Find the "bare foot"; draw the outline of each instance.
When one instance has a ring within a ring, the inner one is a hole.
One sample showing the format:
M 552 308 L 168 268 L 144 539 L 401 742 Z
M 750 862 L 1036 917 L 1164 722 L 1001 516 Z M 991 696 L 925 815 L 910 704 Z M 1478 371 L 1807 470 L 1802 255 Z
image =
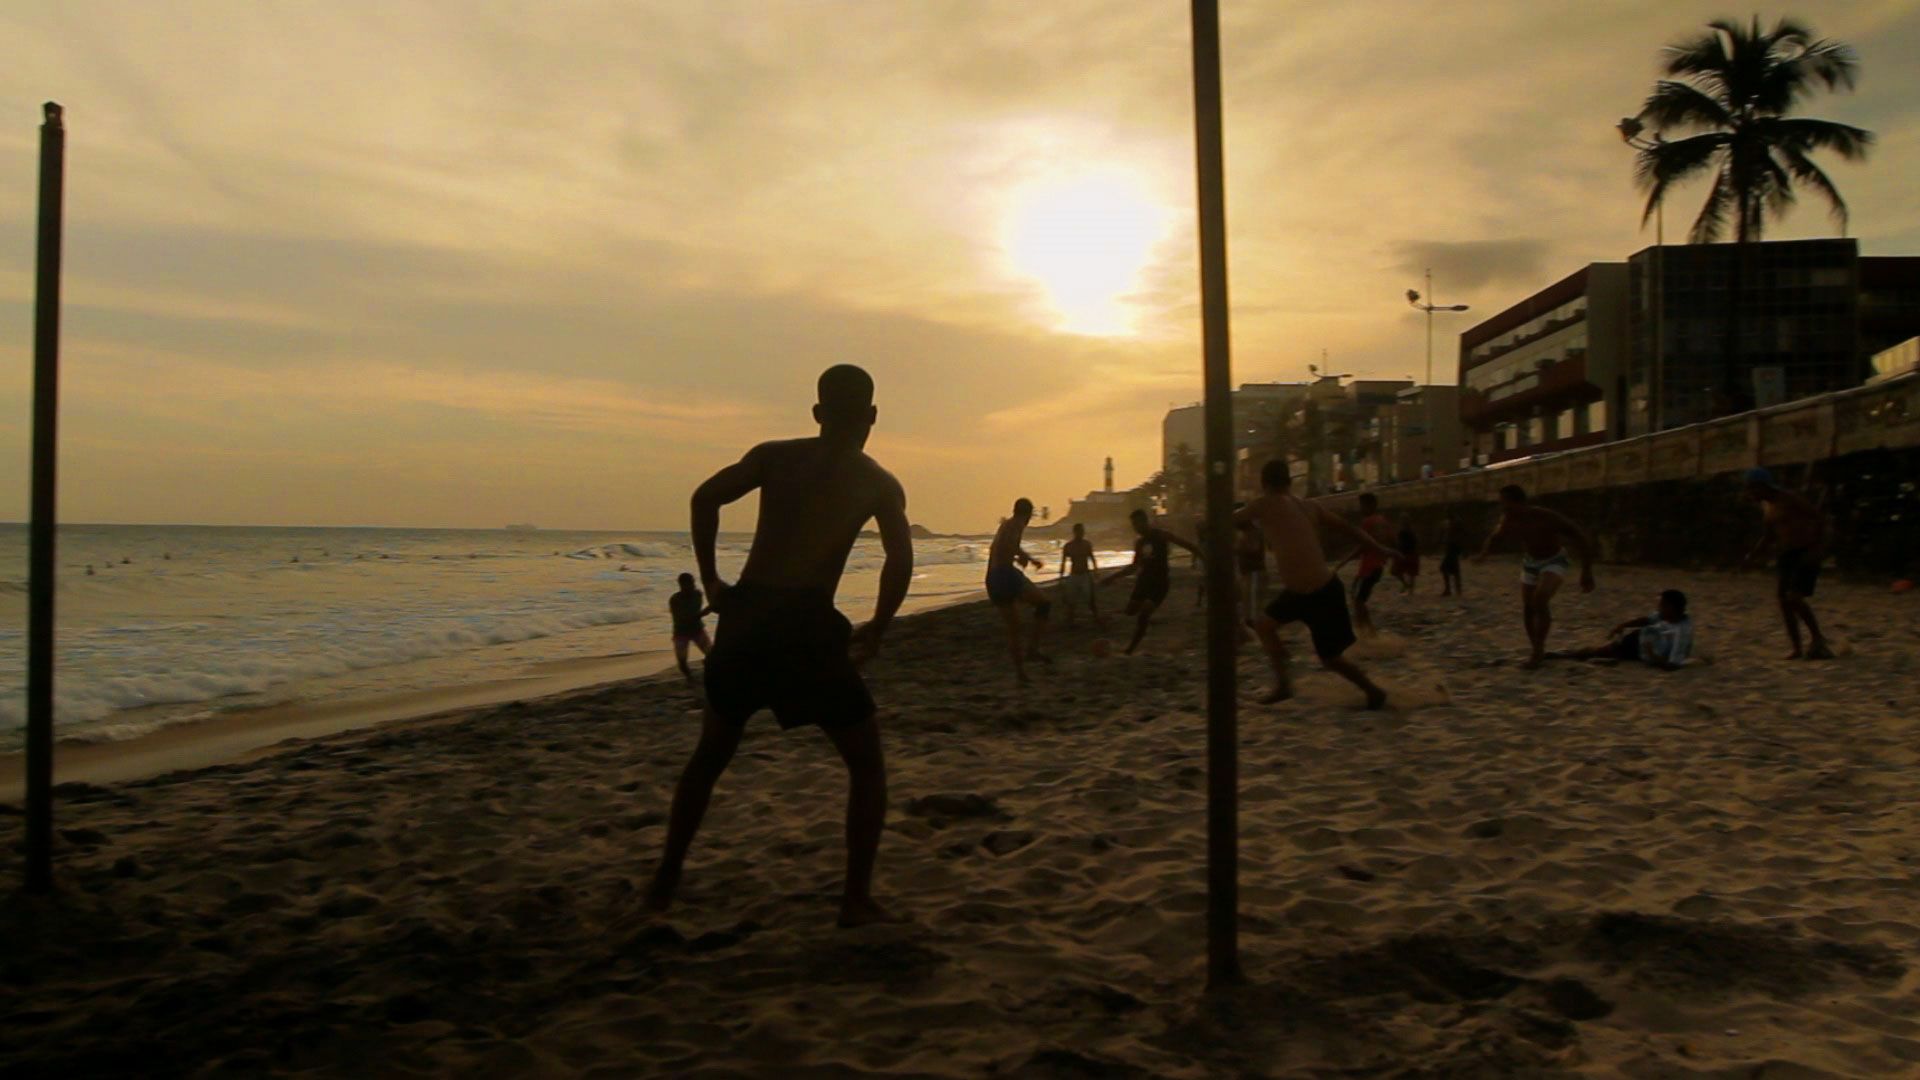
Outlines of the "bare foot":
M 842 928 L 851 928 L 879 924 L 892 924 L 904 922 L 903 918 L 893 915 L 869 898 L 857 901 L 849 899 L 844 901 L 836 924 Z
M 1834 655 L 1823 639 L 1813 643 L 1807 654 L 1807 659 L 1814 660 L 1827 660 L 1834 659 Z
M 1371 711 L 1376 711 L 1384 708 L 1387 700 L 1387 694 L 1382 690 L 1376 688 L 1367 694 L 1367 702 L 1365 708 Z
M 1803 659 L 1805 654 L 1800 647 L 1795 647 L 1784 659 L 1791 661 Z
M 1277 686 L 1273 691 L 1259 699 L 1261 704 L 1275 704 L 1292 698 L 1292 693 L 1290 685 L 1283 684 Z
M 1529 660 L 1522 665 L 1522 670 L 1536 670 L 1543 666 L 1543 657 L 1539 655 L 1534 655 L 1529 658 Z

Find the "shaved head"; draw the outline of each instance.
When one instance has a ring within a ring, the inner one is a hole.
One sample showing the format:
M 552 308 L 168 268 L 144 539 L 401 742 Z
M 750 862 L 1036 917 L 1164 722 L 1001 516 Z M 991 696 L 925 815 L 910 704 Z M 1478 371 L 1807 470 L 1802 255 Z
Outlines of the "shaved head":
M 842 364 L 828 368 L 818 379 L 818 401 L 820 405 L 837 414 L 859 413 L 873 404 L 874 386 L 871 376 L 863 369 L 855 365 Z

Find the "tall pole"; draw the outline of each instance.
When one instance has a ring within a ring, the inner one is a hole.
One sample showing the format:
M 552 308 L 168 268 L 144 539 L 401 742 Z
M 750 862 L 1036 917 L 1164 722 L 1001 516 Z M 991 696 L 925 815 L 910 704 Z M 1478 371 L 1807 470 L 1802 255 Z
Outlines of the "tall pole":
M 27 862 L 26 889 L 34 894 L 51 889 L 56 473 L 58 402 L 58 360 L 65 137 L 61 105 L 45 103 L 40 158 L 30 519 L 26 785 Z
M 1207 524 L 1203 558 L 1207 585 L 1208 837 L 1208 987 L 1221 987 L 1241 978 L 1237 950 L 1237 633 L 1232 554 L 1232 522 L 1234 435 L 1231 394 L 1220 57 L 1217 0 L 1191 0 L 1192 21 L 1198 225 L 1202 302 Z
M 1653 385 L 1650 395 L 1651 430 L 1656 432 L 1663 430 L 1664 372 L 1664 202 L 1656 205 L 1656 245 L 1654 274 L 1653 321 L 1654 343 Z
M 1431 268 L 1426 268 L 1425 273 L 1426 347 L 1426 376 L 1424 385 L 1432 386 L 1433 350 L 1433 293 L 1431 281 Z

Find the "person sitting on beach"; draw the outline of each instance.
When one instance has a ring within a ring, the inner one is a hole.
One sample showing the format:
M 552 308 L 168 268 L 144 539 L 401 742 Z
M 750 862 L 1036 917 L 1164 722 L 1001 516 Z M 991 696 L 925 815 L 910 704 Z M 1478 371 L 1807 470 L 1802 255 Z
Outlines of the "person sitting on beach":
M 1254 625 L 1274 671 L 1275 689 L 1261 701 L 1272 704 L 1292 696 L 1287 668 L 1288 652 L 1278 636 L 1279 626 L 1296 621 L 1306 623 L 1315 652 L 1324 666 L 1363 690 L 1369 710 L 1382 708 L 1388 695 L 1343 654 L 1357 641 L 1341 582 L 1327 563 L 1318 532 L 1322 525 L 1343 533 L 1384 562 L 1399 554 L 1353 523 L 1291 493 L 1292 478 L 1286 462 L 1274 459 L 1264 466 L 1260 475 L 1264 494 L 1235 513 L 1235 521 L 1255 524 L 1273 554 L 1282 589 Z
M 698 647 L 704 657 L 710 653 L 711 645 L 704 623 L 704 617 L 712 611 L 704 605 L 704 596 L 691 573 L 681 573 L 678 579 L 680 589 L 669 598 L 669 607 L 672 624 L 672 641 L 678 668 L 686 680 L 692 682 L 693 676 L 688 662 L 690 645 Z
M 1393 561 L 1393 574 L 1402 586 L 1403 594 L 1413 593 L 1419 573 L 1418 539 L 1410 524 L 1403 524 L 1399 531 L 1397 545 L 1401 555 Z
M 762 443 L 703 483 L 692 496 L 692 541 L 703 584 L 718 618 L 717 640 L 706 664 L 707 701 L 701 736 L 673 797 L 664 851 L 646 898 L 648 908 L 665 911 L 678 888 L 686 855 L 717 783 L 738 747 L 746 720 L 761 708 L 770 708 L 782 728 L 817 724 L 835 746 L 850 773 L 846 820 L 847 864 L 839 924 L 850 927 L 890 919 L 871 896 L 871 878 L 887 805 L 887 783 L 874 703 L 858 669 L 873 657 L 913 578 L 913 549 L 902 485 L 863 451 L 876 417 L 871 376 L 858 367 L 838 364 L 821 375 L 813 415 L 821 427 L 818 437 Z M 851 549 L 868 519 L 876 520 L 885 555 L 873 617 L 856 632 L 833 603 Z M 760 492 L 758 520 L 745 566 L 734 585 L 721 580 L 714 560 L 720 509 L 756 490 Z
M 1804 496 L 1780 487 L 1768 469 L 1755 467 L 1744 474 L 1748 495 L 1763 506 L 1763 534 L 1742 565 L 1756 561 L 1771 543 L 1777 544 L 1777 599 L 1792 647 L 1787 659 L 1830 659 L 1834 657 L 1807 601 L 1814 593 L 1826 548 L 1827 523 L 1823 512 Z M 1811 637 L 1807 648 L 1803 651 L 1800 623 L 1804 623 Z
M 1198 563 L 1201 557 L 1201 549 L 1164 529 L 1153 526 L 1145 510 L 1135 509 L 1129 516 L 1137 535 L 1133 563 L 1102 581 L 1103 586 L 1110 585 L 1124 577 L 1136 576 L 1135 588 L 1125 608 L 1126 614 L 1136 618 L 1136 627 L 1125 653 L 1131 656 L 1141 643 L 1152 616 L 1165 601 L 1170 589 L 1170 546 L 1178 546 L 1190 552 Z
M 1042 567 L 1041 562 L 1024 551 L 1021 544 L 1023 534 L 1032 517 L 1033 503 L 1024 497 L 1016 500 L 1010 517 L 1002 521 L 990 549 L 985 584 L 989 600 L 1002 614 L 1007 631 L 1017 679 L 1022 685 L 1029 682 L 1023 662 L 1026 658 L 1048 663 L 1048 658 L 1040 652 L 1041 634 L 1050 615 L 1051 604 L 1042 593 L 1021 571 L 1021 566 Z M 1019 618 L 1015 604 L 1023 602 L 1034 607 L 1034 619 L 1029 643 L 1025 651 L 1021 648 Z
M 1607 644 L 1588 649 L 1548 653 L 1545 658 L 1583 660 L 1607 659 L 1643 662 L 1667 671 L 1678 670 L 1691 658 L 1693 639 L 1693 624 L 1687 612 L 1687 596 L 1679 590 L 1667 589 L 1660 594 L 1656 611 L 1652 615 L 1623 622 L 1609 631 Z
M 1443 596 L 1462 595 L 1464 591 L 1460 570 L 1464 544 L 1461 527 L 1457 520 L 1447 517 L 1444 527 L 1444 545 L 1443 556 L 1439 567 L 1443 582 Z
M 1529 670 L 1537 669 L 1544 660 L 1546 643 L 1551 626 L 1551 600 L 1571 566 L 1563 539 L 1571 544 L 1581 561 L 1580 591 L 1591 594 L 1595 586 L 1592 564 L 1594 545 L 1584 530 L 1565 516 L 1546 508 L 1529 505 L 1525 491 L 1519 485 L 1507 485 L 1498 492 L 1503 516 L 1475 561 L 1483 561 L 1497 543 L 1510 537 L 1517 538 L 1523 552 L 1521 586 L 1523 621 L 1532 651 L 1524 667 Z
M 1094 585 L 1098 565 L 1093 545 L 1086 539 L 1084 524 L 1074 524 L 1072 539 L 1063 545 L 1060 572 L 1064 582 L 1065 609 L 1069 626 L 1074 626 L 1077 608 L 1084 602 L 1097 624 L 1101 622 Z
M 1370 614 L 1369 599 L 1388 566 L 1388 560 L 1376 553 L 1380 550 L 1392 550 L 1394 531 L 1391 521 L 1378 511 L 1378 497 L 1370 491 L 1359 495 L 1360 522 L 1359 529 L 1375 541 L 1374 546 L 1362 545 L 1346 556 L 1335 568 L 1335 573 L 1357 554 L 1360 560 L 1352 587 L 1354 604 L 1353 622 L 1360 631 L 1370 634 L 1376 633 Z

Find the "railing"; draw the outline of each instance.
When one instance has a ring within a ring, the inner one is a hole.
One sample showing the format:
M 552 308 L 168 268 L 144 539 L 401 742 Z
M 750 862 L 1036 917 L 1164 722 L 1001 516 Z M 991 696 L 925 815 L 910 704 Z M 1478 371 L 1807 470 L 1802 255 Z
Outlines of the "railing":
M 1807 464 L 1862 451 L 1920 446 L 1920 371 L 1872 385 L 1806 398 L 1772 407 L 1633 438 L 1500 463 L 1487 468 L 1374 488 L 1383 505 L 1404 507 L 1490 501 L 1501 486 L 1513 483 L 1540 494 L 1611 487 L 1657 481 L 1703 479 L 1752 467 Z M 1357 498 L 1357 491 L 1324 497 L 1336 508 Z

